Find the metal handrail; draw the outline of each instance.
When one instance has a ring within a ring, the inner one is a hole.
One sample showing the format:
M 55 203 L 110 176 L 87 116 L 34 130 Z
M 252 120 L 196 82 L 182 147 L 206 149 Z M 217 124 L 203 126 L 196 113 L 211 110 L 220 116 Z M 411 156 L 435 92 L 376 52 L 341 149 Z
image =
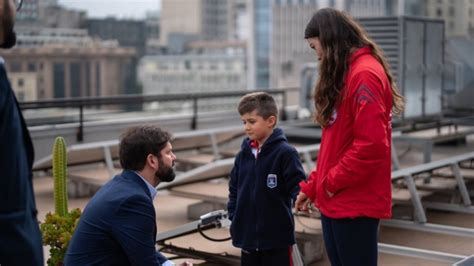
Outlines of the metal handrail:
M 194 131 L 197 127 L 198 111 L 199 99 L 222 98 L 242 96 L 250 92 L 246 90 L 240 91 L 213 92 L 191 93 L 160 94 L 152 95 L 136 95 L 122 95 L 102 97 L 88 97 L 66 98 L 23 102 L 19 103 L 21 110 L 34 109 L 57 108 L 73 107 L 71 108 L 79 108 L 79 125 L 76 137 L 78 142 L 82 142 L 84 134 L 84 107 L 91 106 L 95 107 L 105 105 L 138 104 L 150 102 L 179 101 L 184 101 L 188 100 L 193 102 L 193 115 L 190 127 Z M 287 89 L 278 89 L 264 90 L 271 94 L 282 95 L 282 103 L 284 107 L 287 102 L 287 92 L 293 90 L 299 90 L 296 88 L 291 88 Z M 286 113 L 282 111 L 281 120 L 286 120 Z

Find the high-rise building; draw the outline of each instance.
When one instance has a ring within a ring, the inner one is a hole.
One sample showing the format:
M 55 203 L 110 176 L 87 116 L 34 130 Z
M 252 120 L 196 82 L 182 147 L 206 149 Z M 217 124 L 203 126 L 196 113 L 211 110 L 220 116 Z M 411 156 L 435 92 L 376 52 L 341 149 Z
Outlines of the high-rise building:
M 391 16 L 408 15 L 424 15 L 424 7 L 423 9 L 424 0 L 338 0 L 334 1 L 326 1 L 327 5 L 337 9 L 342 10 L 349 12 L 352 16 L 357 17 Z M 325 2 L 323 1 L 319 1 L 318 3 Z
M 23 0 L 23 2 L 21 10 L 16 14 L 16 18 L 18 21 L 29 22 L 35 21 L 38 20 L 39 14 L 39 0 Z
M 245 40 L 249 39 L 250 27 L 249 16 L 247 8 L 247 4 L 246 0 L 234 0 L 233 5 L 231 9 L 230 18 L 231 23 L 230 28 L 230 39 Z
M 314 52 L 308 48 L 307 44 L 304 39 L 304 30 L 308 22 L 314 13 L 321 8 L 330 7 L 345 11 L 355 17 L 362 17 L 408 15 L 420 15 L 423 13 L 422 2 L 418 0 L 302 0 L 298 1 L 288 0 L 273 0 L 271 8 L 271 40 L 269 56 L 270 84 L 270 88 L 293 87 L 299 86 L 303 68 L 306 63 L 316 63 Z M 250 64 L 257 60 L 249 58 Z M 264 53 L 263 49 L 257 52 Z M 258 33 L 253 32 L 253 37 Z M 253 69 L 251 65 L 248 67 Z
M 60 5 L 54 4 L 54 2 L 48 5 L 41 2 L 39 9 L 39 15 L 38 24 L 33 26 L 41 26 L 47 28 L 80 28 L 84 24 L 87 15 L 85 11 L 72 9 L 68 9 Z
M 171 34 L 176 34 L 197 35 L 200 39 L 207 40 L 224 40 L 228 39 L 232 23 L 230 21 L 231 17 L 231 9 L 235 5 L 231 4 L 236 0 L 162 0 L 161 16 L 162 18 L 161 25 L 160 38 L 162 45 L 167 45 Z
M 163 45 L 167 45 L 169 34 L 174 33 L 197 34 L 201 34 L 203 30 L 201 21 L 202 17 L 201 6 L 202 0 L 162 0 L 161 17 L 162 18 L 161 23 L 160 39 Z
M 474 36 L 474 0 L 426 0 L 426 12 L 427 16 L 435 18 L 440 18 L 445 20 L 446 26 L 445 32 L 447 36 Z
M 272 27 L 270 61 L 270 87 L 274 88 L 295 87 L 299 86 L 300 75 L 304 64 L 316 62 L 316 57 L 314 51 L 308 47 L 307 43 L 304 39 L 304 30 L 308 22 L 314 13 L 318 10 L 319 6 L 316 2 L 307 0 L 298 2 L 294 1 L 275 1 L 272 7 Z
M 250 20 L 250 35 L 248 41 L 247 57 L 248 63 L 248 89 L 252 90 L 257 89 L 269 89 L 270 69 L 269 70 L 270 57 L 271 21 L 271 1 L 258 1 L 248 0 L 247 7 Z
M 91 36 L 99 38 L 103 40 L 117 40 L 121 46 L 128 47 L 133 47 L 136 49 L 139 56 L 144 54 L 145 50 L 147 29 L 144 20 L 138 20 L 118 19 L 109 17 L 107 18 L 90 18 L 86 20 L 85 27 Z
M 233 0 L 202 0 L 202 27 L 205 40 L 226 40 L 229 38 L 230 26 L 230 10 L 232 7 Z

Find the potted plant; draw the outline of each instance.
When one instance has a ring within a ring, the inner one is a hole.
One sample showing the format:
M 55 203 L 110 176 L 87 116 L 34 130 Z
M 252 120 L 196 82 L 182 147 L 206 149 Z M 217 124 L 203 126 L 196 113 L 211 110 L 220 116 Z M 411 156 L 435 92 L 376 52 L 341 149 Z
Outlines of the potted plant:
M 81 210 L 77 208 L 72 210 L 71 212 L 68 211 L 67 180 L 67 167 L 66 146 L 64 138 L 60 137 L 56 137 L 53 149 L 53 167 L 54 191 L 55 213 L 47 213 L 45 220 L 40 226 L 43 238 L 43 245 L 50 245 L 50 257 L 46 263 L 50 266 L 56 266 L 63 265 L 64 257 L 70 240 L 79 220 L 81 214 Z

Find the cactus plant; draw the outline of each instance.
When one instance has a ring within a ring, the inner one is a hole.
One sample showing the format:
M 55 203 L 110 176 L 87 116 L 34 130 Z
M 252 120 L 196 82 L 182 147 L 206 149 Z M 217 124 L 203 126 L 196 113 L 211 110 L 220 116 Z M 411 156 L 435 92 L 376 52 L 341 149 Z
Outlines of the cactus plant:
M 67 165 L 66 146 L 64 138 L 58 136 L 55 140 L 53 148 L 53 169 L 54 187 L 54 191 L 55 211 L 58 215 L 63 216 L 67 213 L 68 208 L 67 195 L 67 185 L 66 181 L 67 175 Z
M 49 266 L 54 266 L 63 265 L 64 257 L 70 240 L 79 220 L 81 214 L 81 210 L 77 208 L 68 213 L 67 184 L 67 161 L 66 146 L 64 138 L 60 137 L 56 137 L 53 149 L 53 167 L 54 189 L 55 213 L 47 213 L 44 223 L 42 223 L 40 227 L 42 232 L 44 245 L 50 245 L 50 257 L 47 262 Z

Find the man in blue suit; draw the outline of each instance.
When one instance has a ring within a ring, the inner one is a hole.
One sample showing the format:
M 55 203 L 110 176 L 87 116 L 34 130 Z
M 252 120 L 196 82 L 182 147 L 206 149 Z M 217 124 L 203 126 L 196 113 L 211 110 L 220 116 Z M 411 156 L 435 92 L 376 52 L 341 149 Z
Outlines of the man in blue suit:
M 128 129 L 122 136 L 119 148 L 120 162 L 123 169 L 122 173 L 117 175 L 97 192 L 87 205 L 84 211 L 71 241 L 66 255 L 65 266 L 84 265 L 174 265 L 155 249 L 156 227 L 155 209 L 153 204 L 153 200 L 157 193 L 155 187 L 161 182 L 171 182 L 175 176 L 173 166 L 176 158 L 172 151 L 169 134 L 154 126 L 141 126 Z
M 32 184 L 32 166 L 34 158 L 34 152 L 31 139 L 14 94 L 9 83 L 2 58 L 0 64 L 0 186 L 0 265 L 44 265 L 41 235 L 36 217 L 37 213 Z M 0 0 L 0 48 L 10 48 L 16 44 L 16 36 L 13 28 L 16 11 L 20 6 L 18 1 L 8 0 Z

